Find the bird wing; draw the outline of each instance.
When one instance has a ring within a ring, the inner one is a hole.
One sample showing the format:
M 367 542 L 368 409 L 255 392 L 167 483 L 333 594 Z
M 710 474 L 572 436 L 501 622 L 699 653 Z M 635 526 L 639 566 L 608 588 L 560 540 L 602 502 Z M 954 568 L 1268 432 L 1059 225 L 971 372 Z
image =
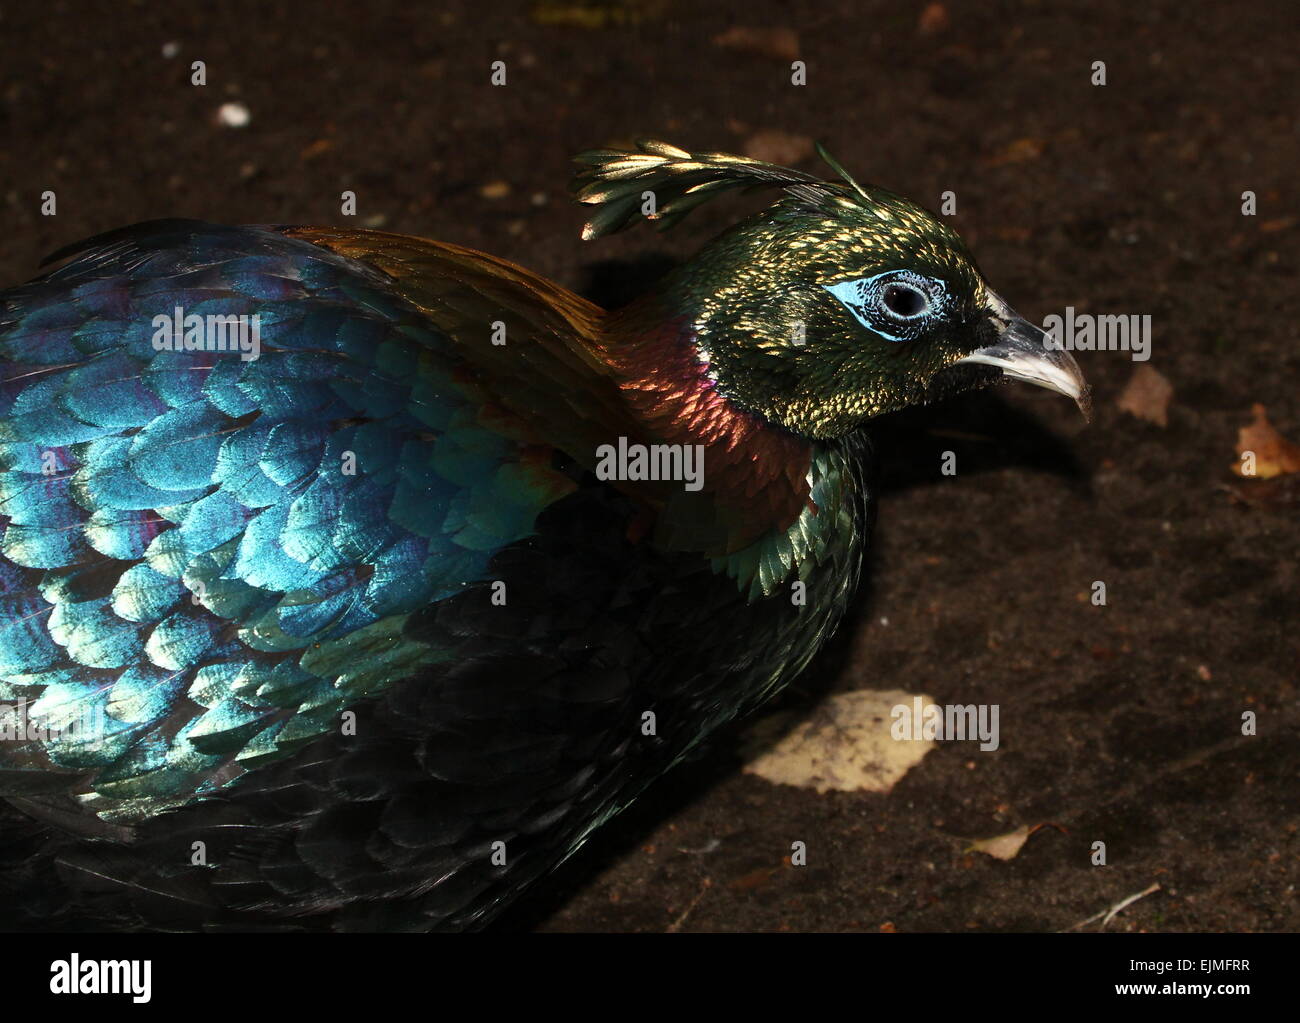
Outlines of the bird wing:
M 563 340 L 593 322 L 600 310 L 535 277 L 520 286 L 517 269 L 449 247 L 418 308 L 383 266 L 359 262 L 285 229 L 235 228 L 173 220 L 151 222 L 101 236 L 53 257 L 67 261 L 41 278 L 0 295 L 0 737 L 0 795 L 125 825 L 223 789 L 244 774 L 336 730 L 346 708 L 447 655 L 403 630 L 415 610 L 488 581 L 494 553 L 529 536 L 539 512 L 575 488 L 574 474 L 557 469 L 555 452 L 619 430 L 618 392 L 596 358 Z M 260 352 L 172 351 L 154 319 L 178 312 L 258 317 Z M 493 352 L 492 331 L 503 321 L 511 358 Z M 536 431 L 541 418 L 558 426 L 549 438 Z

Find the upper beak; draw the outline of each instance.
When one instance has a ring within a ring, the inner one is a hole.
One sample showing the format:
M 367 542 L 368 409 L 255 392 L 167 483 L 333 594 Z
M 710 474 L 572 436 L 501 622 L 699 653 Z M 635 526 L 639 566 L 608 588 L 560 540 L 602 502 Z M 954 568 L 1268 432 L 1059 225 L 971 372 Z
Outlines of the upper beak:
M 954 364 L 981 364 L 997 367 L 1005 377 L 1041 386 L 1073 398 L 1086 419 L 1091 412 L 1090 390 L 1078 365 L 1069 353 L 1054 346 L 1050 335 L 1018 315 L 1000 297 L 990 293 L 990 308 L 994 322 L 1001 330 L 998 343 L 976 350 Z

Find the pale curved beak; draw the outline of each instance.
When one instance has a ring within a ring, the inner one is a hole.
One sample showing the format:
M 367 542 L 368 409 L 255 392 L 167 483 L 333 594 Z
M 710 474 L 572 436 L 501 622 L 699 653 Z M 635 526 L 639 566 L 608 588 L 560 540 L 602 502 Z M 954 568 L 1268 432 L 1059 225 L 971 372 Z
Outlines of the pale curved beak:
M 1005 378 L 1037 385 L 1062 394 L 1074 400 L 1085 418 L 1089 418 L 1091 406 L 1090 390 L 1076 361 L 1049 334 L 1018 315 L 999 297 L 990 292 L 989 310 L 992 318 L 1000 330 L 999 340 L 994 344 L 977 350 L 957 361 L 954 365 L 969 364 L 989 365 L 998 368 Z

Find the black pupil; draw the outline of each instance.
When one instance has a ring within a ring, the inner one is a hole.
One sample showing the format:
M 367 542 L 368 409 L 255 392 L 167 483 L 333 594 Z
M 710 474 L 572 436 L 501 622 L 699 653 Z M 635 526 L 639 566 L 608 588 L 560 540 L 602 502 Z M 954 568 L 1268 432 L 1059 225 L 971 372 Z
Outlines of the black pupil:
M 888 285 L 884 291 L 883 300 L 887 309 L 898 316 L 907 317 L 915 316 L 924 310 L 926 303 L 924 295 L 914 288 L 898 285 Z

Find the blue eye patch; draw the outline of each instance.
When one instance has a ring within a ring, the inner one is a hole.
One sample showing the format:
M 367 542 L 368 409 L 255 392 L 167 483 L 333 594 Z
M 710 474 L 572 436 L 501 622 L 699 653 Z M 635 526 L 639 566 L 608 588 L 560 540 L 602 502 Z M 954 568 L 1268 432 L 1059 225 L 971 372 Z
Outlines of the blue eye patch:
M 886 340 L 897 342 L 910 340 L 918 336 L 935 311 L 947 299 L 944 283 L 909 272 L 893 270 L 869 277 L 853 279 L 823 286 L 865 327 Z

